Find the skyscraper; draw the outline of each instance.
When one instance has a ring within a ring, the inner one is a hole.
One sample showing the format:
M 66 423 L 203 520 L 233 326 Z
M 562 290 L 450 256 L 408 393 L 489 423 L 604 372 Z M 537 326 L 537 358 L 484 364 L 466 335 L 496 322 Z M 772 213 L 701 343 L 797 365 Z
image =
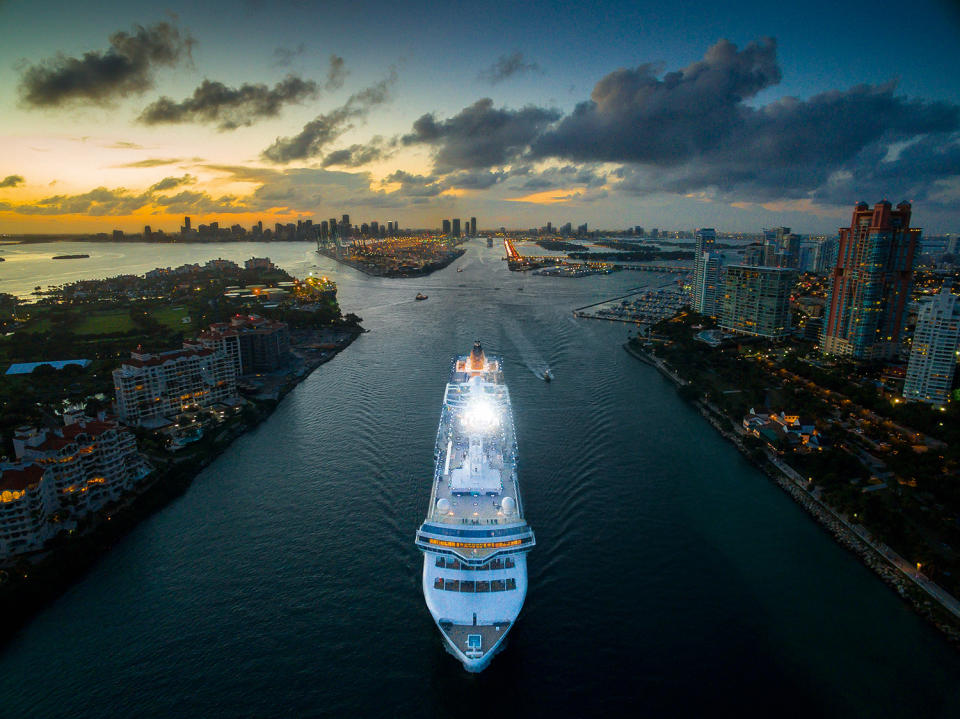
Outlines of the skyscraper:
M 764 246 L 763 265 L 770 267 L 796 267 L 799 260 L 800 237 L 791 233 L 790 227 L 777 227 L 769 229 L 763 228 Z
M 754 243 L 747 246 L 744 251 L 743 265 L 754 267 L 763 265 L 764 247 L 763 243 Z
M 452 228 L 451 233 L 453 237 L 461 237 L 461 222 L 459 218 L 452 219 Z
M 726 268 L 719 311 L 720 317 L 719 324 L 721 328 L 745 334 L 777 339 L 787 336 L 790 330 L 790 317 L 789 298 L 797 273 L 789 268 L 731 265 Z
M 470 230 L 469 232 L 470 236 L 475 237 L 477 234 L 477 222 L 476 217 L 470 217 Z
M 449 219 L 442 219 L 442 235 L 451 235 L 451 223 Z
M 694 308 L 698 313 L 711 317 L 716 317 L 719 310 L 722 291 L 722 256 L 720 252 L 703 252 L 700 264 L 700 270 L 694 289 Z
M 941 406 L 948 403 L 956 367 L 958 347 L 960 343 L 960 297 L 952 294 L 949 282 L 946 282 L 939 294 L 922 302 L 914 334 L 903 393 L 904 398 Z
M 910 228 L 911 204 L 902 201 L 894 211 L 888 201 L 876 203 L 872 211 L 863 201 L 855 205 L 850 228 L 841 228 L 837 257 L 833 267 L 822 338 L 822 350 L 825 354 L 844 355 L 863 360 L 894 358 L 900 347 L 905 316 L 904 309 L 909 299 L 913 276 L 913 263 L 921 230 Z
M 695 311 L 708 316 L 715 316 L 717 311 L 717 299 L 719 294 L 720 276 L 722 258 L 719 252 L 713 251 L 716 235 L 714 228 L 701 228 L 696 231 L 694 278 L 694 290 L 693 307 Z

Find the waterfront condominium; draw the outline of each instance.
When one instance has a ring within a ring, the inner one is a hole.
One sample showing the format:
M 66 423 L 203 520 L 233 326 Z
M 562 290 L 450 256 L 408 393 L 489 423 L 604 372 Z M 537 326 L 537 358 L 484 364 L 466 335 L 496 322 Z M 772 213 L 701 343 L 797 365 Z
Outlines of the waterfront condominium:
M 790 333 L 790 295 L 797 273 L 789 268 L 733 265 L 726 268 L 721 301 L 719 326 L 724 329 L 744 334 L 777 339 L 785 337 Z
M 155 354 L 135 352 L 113 372 L 117 416 L 123 423 L 132 426 L 163 423 L 193 405 L 204 407 L 230 400 L 237 396 L 235 358 L 210 348 L 174 350 Z
M 0 463 L 0 561 L 42 548 L 44 542 L 59 531 L 72 529 L 78 520 L 116 500 L 135 487 L 151 470 L 139 453 L 132 433 L 112 420 L 91 418 L 73 414 L 64 416 L 65 425 L 57 429 L 23 426 L 14 431 L 13 442 L 16 463 Z
M 921 231 L 910 227 L 911 205 L 903 201 L 894 210 L 889 202 L 883 201 L 876 204 L 872 210 L 862 201 L 854 207 L 850 228 L 841 228 L 837 256 L 832 268 L 826 314 L 822 336 L 822 351 L 826 354 L 847 356 L 862 360 L 890 359 L 896 356 L 900 347 L 905 319 L 905 307 L 909 300 L 913 277 L 913 263 Z
M 713 250 L 716 236 L 715 230 L 711 228 L 700 228 L 696 234 L 693 298 L 694 310 L 701 314 L 713 317 L 717 314 L 721 280 L 722 254 Z
M 905 399 L 942 406 L 948 403 L 956 366 L 958 347 L 960 343 L 960 298 L 951 293 L 950 283 L 946 283 L 939 294 L 922 301 L 912 343 L 903 394 Z

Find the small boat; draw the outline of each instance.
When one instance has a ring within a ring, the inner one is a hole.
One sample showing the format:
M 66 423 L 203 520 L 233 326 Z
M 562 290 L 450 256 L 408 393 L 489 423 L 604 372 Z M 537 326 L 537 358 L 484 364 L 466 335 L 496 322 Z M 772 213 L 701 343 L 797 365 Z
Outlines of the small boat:
M 543 377 L 544 381 L 548 383 L 552 381 L 553 377 L 551 370 L 549 368 L 545 370 Z
M 422 293 L 418 293 L 415 297 L 415 300 L 424 300 L 428 299 L 428 296 Z
M 457 270 L 457 272 L 461 272 L 464 270 L 460 267 L 458 267 Z

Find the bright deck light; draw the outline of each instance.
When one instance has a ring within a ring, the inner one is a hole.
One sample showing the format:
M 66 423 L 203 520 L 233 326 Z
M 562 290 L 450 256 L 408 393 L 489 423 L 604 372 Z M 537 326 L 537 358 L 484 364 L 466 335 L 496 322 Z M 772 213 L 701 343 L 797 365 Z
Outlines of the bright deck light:
M 500 414 L 497 407 L 487 400 L 483 399 L 475 399 L 468 402 L 463 411 L 462 420 L 465 427 L 469 430 L 479 432 L 486 432 L 491 430 L 498 426 L 500 421 Z

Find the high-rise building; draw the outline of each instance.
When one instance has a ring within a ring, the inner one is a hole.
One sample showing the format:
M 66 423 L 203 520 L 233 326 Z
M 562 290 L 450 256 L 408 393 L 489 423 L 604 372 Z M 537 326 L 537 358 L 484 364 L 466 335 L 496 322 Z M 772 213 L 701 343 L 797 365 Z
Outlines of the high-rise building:
M 790 315 L 789 298 L 797 273 L 789 268 L 736 265 L 726 267 L 723 284 L 723 293 L 720 303 L 719 324 L 721 328 L 740 333 L 777 339 L 787 336 L 790 331 Z
M 744 251 L 744 258 L 743 265 L 755 267 L 763 265 L 764 249 L 764 245 L 761 243 L 754 243 L 747 246 Z
M 921 231 L 910 227 L 911 205 L 902 201 L 894 211 L 888 201 L 876 203 L 872 210 L 862 201 L 854 207 L 850 228 L 841 228 L 837 257 L 831 272 L 831 281 L 822 336 L 822 350 L 825 354 L 842 355 L 864 360 L 893 358 L 899 352 L 905 319 L 904 309 L 909 300 L 913 276 L 913 263 Z
M 700 271 L 695 280 L 694 295 L 694 308 L 698 313 L 711 317 L 716 317 L 719 310 L 723 283 L 722 254 L 716 251 L 702 253 L 699 265 Z
M 451 223 L 449 219 L 442 219 L 442 234 L 450 236 L 451 232 Z
M 117 414 L 123 423 L 133 426 L 174 416 L 192 405 L 207 406 L 236 397 L 236 379 L 234 358 L 217 351 L 205 348 L 200 350 L 186 349 L 153 354 L 135 352 L 113 372 Z
M 960 343 L 960 297 L 951 293 L 950 283 L 945 283 L 939 294 L 922 301 L 912 343 L 903 394 L 905 399 L 943 406 L 949 401 L 957 360 L 958 347 Z
M 475 237 L 477 236 L 477 222 L 476 217 L 470 217 L 470 230 L 469 232 L 470 236 Z
M 451 233 L 453 237 L 461 237 L 461 222 L 459 218 L 454 218 L 452 221 L 452 226 Z
M 714 228 L 701 228 L 696 231 L 695 236 L 694 294 L 693 301 L 694 310 L 708 316 L 715 316 L 717 309 L 717 300 L 719 293 L 720 272 L 722 261 L 720 253 L 712 251 L 717 237 Z
M 796 267 L 799 260 L 800 237 L 791 233 L 791 229 L 787 227 L 777 227 L 769 229 L 764 228 L 762 232 L 764 239 L 764 246 L 763 265 L 770 267 Z

